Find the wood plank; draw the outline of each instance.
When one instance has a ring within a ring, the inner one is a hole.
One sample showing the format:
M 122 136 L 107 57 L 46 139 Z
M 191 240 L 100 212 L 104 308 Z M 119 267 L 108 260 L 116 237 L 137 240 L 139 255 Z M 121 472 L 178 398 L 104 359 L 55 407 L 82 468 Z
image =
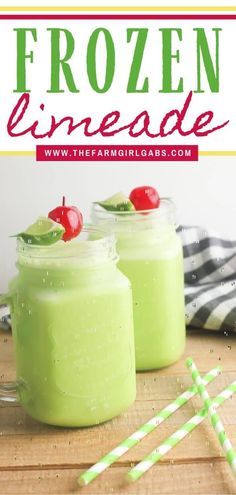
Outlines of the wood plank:
M 0 403 L 0 495 L 35 493 L 66 494 L 79 492 L 75 481 L 79 470 L 83 470 L 137 429 L 140 425 L 173 400 L 191 384 L 191 379 L 183 361 L 187 355 L 192 355 L 203 373 L 218 364 L 224 365 L 224 373 L 208 386 L 210 394 L 214 396 L 236 378 L 236 334 L 231 336 L 193 331 L 188 337 L 185 355 L 177 364 L 163 370 L 137 374 L 137 401 L 127 412 L 107 423 L 94 428 L 74 429 L 57 428 L 38 423 L 28 416 L 20 405 Z M 160 427 L 124 456 L 92 485 L 82 490 L 84 494 L 121 494 L 152 495 L 179 494 L 181 489 L 181 494 L 236 494 L 235 484 L 214 433 L 207 420 L 173 450 L 141 480 L 134 485 L 122 485 L 124 475 L 128 467 L 139 461 L 184 422 L 188 420 L 202 404 L 197 396 L 165 422 Z M 0 333 L 0 361 L 3 371 L 0 381 L 14 380 L 13 353 L 10 334 Z M 220 407 L 221 416 L 232 441 L 236 446 L 236 396 Z
M 149 410 L 141 407 L 139 411 L 141 418 L 134 409 L 106 424 L 98 427 L 81 429 L 63 429 L 37 424 L 35 430 L 31 422 L 31 428 L 27 429 L 27 423 L 18 421 L 15 426 L 15 414 L 11 419 L 13 431 L 9 435 L 10 430 L 5 419 L 5 432 L 0 437 L 0 467 L 47 466 L 70 466 L 89 465 L 113 448 L 136 429 L 144 420 L 150 417 Z M 222 458 L 223 454 L 210 424 L 206 421 L 168 454 L 170 458 L 182 460 L 186 458 L 186 448 L 189 459 L 209 459 L 213 456 Z M 132 449 L 122 458 L 121 462 L 137 462 L 146 454 L 159 445 L 159 443 L 176 430 L 181 424 L 189 419 L 194 413 L 193 405 L 184 407 L 173 415 L 169 420 L 160 425 L 157 430 L 148 435 L 141 443 Z M 236 418 L 234 413 L 236 405 L 236 397 L 221 407 L 221 416 L 231 440 L 236 446 Z M 11 408 L 14 413 L 16 408 Z
M 159 375 L 169 376 L 170 375 L 188 374 L 183 360 L 190 354 L 196 361 L 200 370 L 204 372 L 220 363 L 223 366 L 225 371 L 235 371 L 236 341 L 236 334 L 223 334 L 216 332 L 199 331 L 191 330 L 188 335 L 185 354 L 179 361 L 170 367 L 159 370 Z M 0 331 L 0 360 L 1 366 L 0 381 L 7 381 L 14 380 L 15 376 L 15 373 L 13 365 L 14 360 L 13 353 L 13 348 L 10 334 L 5 332 Z
M 155 466 L 136 483 L 128 485 L 124 483 L 124 479 L 129 467 L 111 467 L 90 485 L 82 489 L 78 488 L 76 480 L 79 472 L 77 469 L 53 470 L 43 470 L 5 471 L 0 473 L 0 494 L 5 495 L 47 494 L 54 495 L 66 495 L 78 493 L 86 495 L 160 495 L 180 495 L 207 495 L 212 494 L 216 495 L 235 494 L 235 483 L 227 463 L 223 461 L 214 460 L 209 464 L 204 462 L 181 464 L 183 463 L 160 463 Z
M 163 375 L 158 371 L 146 373 L 137 373 L 137 394 L 135 406 L 140 401 L 145 402 L 149 402 L 158 400 L 163 401 L 167 404 L 175 399 L 180 394 L 184 392 L 188 387 L 192 385 L 192 381 L 190 374 L 186 375 L 176 375 L 172 376 L 168 375 Z M 208 385 L 208 391 L 213 396 L 217 395 L 219 391 L 228 386 L 232 381 L 236 379 L 236 372 L 224 372 Z M 5 402 L 0 402 L 0 415 L 2 408 L 10 408 L 19 407 L 19 404 L 13 403 L 10 405 Z M 142 408 L 148 408 L 152 415 L 152 410 L 156 411 L 155 404 L 150 407 L 153 409 L 149 409 L 149 405 L 142 404 Z M 199 405 L 201 405 L 201 401 L 199 398 Z

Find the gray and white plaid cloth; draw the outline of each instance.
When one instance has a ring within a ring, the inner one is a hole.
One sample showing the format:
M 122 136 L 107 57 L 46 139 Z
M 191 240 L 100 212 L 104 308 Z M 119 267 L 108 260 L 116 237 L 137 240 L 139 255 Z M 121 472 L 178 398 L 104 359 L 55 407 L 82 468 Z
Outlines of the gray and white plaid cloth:
M 11 324 L 9 312 L 9 308 L 6 306 L 1 306 L 0 309 L 0 329 L 3 330 L 10 330 L 11 328 Z
M 213 232 L 197 227 L 186 227 L 182 226 L 177 229 L 183 243 L 184 261 L 185 283 L 185 312 L 187 326 L 193 328 L 200 328 L 212 330 L 219 330 L 226 333 L 236 331 L 236 240 L 232 241 L 223 239 Z M 0 309 L 0 326 L 6 330 L 10 328 L 10 319 L 7 307 Z
M 236 331 L 236 240 L 225 240 L 212 231 L 207 231 L 199 227 L 180 227 L 178 230 L 182 240 L 184 255 L 185 289 L 185 302 L 186 322 L 187 326 L 212 330 L 219 330 L 226 333 Z

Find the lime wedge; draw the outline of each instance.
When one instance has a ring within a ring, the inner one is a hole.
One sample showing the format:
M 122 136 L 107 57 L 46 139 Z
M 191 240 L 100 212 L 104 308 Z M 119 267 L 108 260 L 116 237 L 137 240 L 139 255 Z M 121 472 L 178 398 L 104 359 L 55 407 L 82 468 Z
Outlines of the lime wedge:
M 119 192 L 105 200 L 100 202 L 95 202 L 95 204 L 97 204 L 109 211 L 130 211 L 135 210 L 134 206 L 130 199 L 121 192 Z
M 60 224 L 46 217 L 39 217 L 35 223 L 29 226 L 27 230 L 18 234 L 17 237 L 22 239 L 28 244 L 36 245 L 40 245 L 44 246 L 53 244 L 57 242 L 57 241 L 61 239 L 65 231 L 64 227 Z

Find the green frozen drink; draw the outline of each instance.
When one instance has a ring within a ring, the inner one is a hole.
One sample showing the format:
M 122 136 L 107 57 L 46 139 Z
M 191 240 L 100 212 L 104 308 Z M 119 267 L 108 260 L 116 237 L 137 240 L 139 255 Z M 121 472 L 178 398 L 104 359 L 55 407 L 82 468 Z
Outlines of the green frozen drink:
M 49 424 L 73 427 L 99 424 L 119 414 L 130 406 L 135 398 L 135 370 L 132 301 L 130 281 L 117 269 L 117 257 L 114 237 L 105 235 L 98 230 L 86 228 L 78 238 L 66 243 L 61 241 L 49 246 L 28 245 L 21 240 L 18 241 L 18 276 L 11 282 L 7 301 L 10 305 L 17 370 L 17 391 L 22 405 L 33 418 Z
M 115 233 L 117 240 L 117 249 L 120 257 L 119 268 L 129 279 L 132 285 L 133 299 L 136 363 L 136 370 L 142 370 L 157 369 L 170 365 L 179 359 L 184 351 L 185 343 L 184 281 L 182 246 L 175 229 L 175 210 L 173 202 L 168 199 L 162 199 L 158 208 L 144 211 L 131 210 L 127 211 L 107 211 L 96 203 L 93 207 L 92 218 L 95 223 L 103 226 L 107 231 Z

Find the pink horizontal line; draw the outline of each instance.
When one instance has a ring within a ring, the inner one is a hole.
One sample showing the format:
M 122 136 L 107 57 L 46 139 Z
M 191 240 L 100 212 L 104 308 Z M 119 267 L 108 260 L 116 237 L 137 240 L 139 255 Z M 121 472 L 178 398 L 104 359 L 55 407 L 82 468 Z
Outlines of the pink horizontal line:
M 0 20 L 236 20 L 236 14 L 81 14 L 83 15 L 77 14 L 0 14 Z

